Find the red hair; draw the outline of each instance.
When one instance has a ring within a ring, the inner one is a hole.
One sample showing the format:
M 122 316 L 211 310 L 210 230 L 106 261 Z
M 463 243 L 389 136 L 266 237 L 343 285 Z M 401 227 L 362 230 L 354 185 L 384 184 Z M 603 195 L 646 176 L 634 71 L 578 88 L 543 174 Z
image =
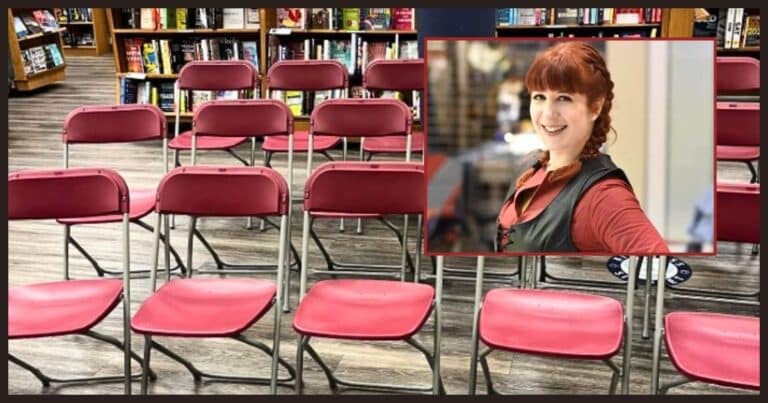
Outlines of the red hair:
M 586 96 L 588 104 L 593 111 L 597 111 L 602 100 L 602 107 L 594 124 L 592 132 L 582 151 L 582 157 L 594 156 L 599 153 L 599 149 L 606 140 L 608 132 L 612 130 L 610 125 L 611 119 L 609 114 L 612 106 L 614 84 L 607 69 L 605 61 L 600 53 L 593 47 L 583 42 L 577 41 L 566 41 L 557 44 L 538 54 L 531 65 L 525 77 L 525 84 L 529 92 L 548 90 L 582 94 Z

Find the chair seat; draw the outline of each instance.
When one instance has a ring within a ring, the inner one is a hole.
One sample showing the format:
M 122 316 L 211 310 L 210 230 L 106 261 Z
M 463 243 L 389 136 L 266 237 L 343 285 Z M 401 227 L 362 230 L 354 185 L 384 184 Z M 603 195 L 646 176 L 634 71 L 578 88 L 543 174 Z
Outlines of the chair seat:
M 760 147 L 756 146 L 732 146 L 716 145 L 716 160 L 741 161 L 751 161 L 759 159 L 760 155 Z
M 503 288 L 487 292 L 480 316 L 479 334 L 484 343 L 493 348 L 511 351 L 549 355 L 569 358 L 604 359 L 612 356 L 620 349 L 623 333 L 623 309 L 619 302 L 611 298 L 581 293 L 549 290 L 527 290 Z
M 131 221 L 140 219 L 152 212 L 156 203 L 156 189 L 139 189 L 141 190 L 130 191 L 129 196 L 130 209 L 129 216 Z M 110 223 L 122 221 L 122 216 L 118 214 L 106 215 L 78 218 L 61 219 L 57 220 L 60 223 L 70 225 L 87 224 Z
M 348 279 L 320 281 L 313 286 L 301 302 L 295 314 L 293 325 L 297 332 L 304 335 L 342 339 L 367 340 L 403 340 L 418 332 L 431 312 L 434 290 L 431 286 L 406 282 L 383 280 Z
M 44 283 L 8 288 L 8 339 L 42 337 L 82 333 L 93 327 L 112 311 L 122 298 L 122 281 L 118 279 L 92 279 L 90 280 L 75 280 Z
M 277 152 L 288 152 L 289 139 L 288 136 L 266 136 L 261 147 L 264 151 Z M 325 151 L 334 147 L 340 143 L 341 138 L 334 136 L 315 136 L 313 146 L 313 151 Z M 309 137 L 307 131 L 296 131 L 294 134 L 294 152 L 306 152 L 308 149 L 308 141 Z
M 227 278 L 194 278 L 190 279 L 176 279 L 164 285 L 144 302 L 132 319 L 131 326 L 134 331 L 141 334 L 188 337 L 224 337 L 237 335 L 249 327 L 271 308 L 276 292 L 276 285 L 273 281 L 257 279 Z
M 382 136 L 380 137 L 374 137 L 366 138 L 363 143 L 363 151 L 371 153 L 406 153 L 406 137 L 402 136 Z M 423 152 L 424 144 L 424 136 L 423 132 L 414 132 L 412 135 L 412 152 Z
M 673 312 L 665 316 L 665 342 L 670 359 L 680 372 L 691 378 L 721 385 L 753 389 L 760 389 L 760 327 L 759 318 L 743 316 L 698 312 Z
M 233 148 L 238 146 L 249 139 L 246 137 L 230 137 L 208 136 L 198 136 L 196 147 L 197 150 L 219 150 Z M 192 146 L 192 131 L 187 131 L 181 133 L 177 136 L 169 141 L 168 147 L 172 149 L 185 150 L 191 150 Z

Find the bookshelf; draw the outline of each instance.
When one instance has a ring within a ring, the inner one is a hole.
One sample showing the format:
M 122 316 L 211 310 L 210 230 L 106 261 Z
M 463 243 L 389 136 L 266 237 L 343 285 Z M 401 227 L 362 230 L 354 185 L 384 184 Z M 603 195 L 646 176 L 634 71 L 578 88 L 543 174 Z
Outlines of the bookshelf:
M 760 8 L 706 8 L 697 10 L 698 15 L 691 22 L 689 30 L 694 37 L 712 37 L 717 39 L 717 56 L 746 56 L 760 59 L 760 51 L 759 36 L 760 26 L 759 22 L 760 14 Z M 738 31 L 734 32 L 735 25 L 731 25 L 738 19 Z M 726 39 L 729 35 L 731 40 L 727 43 Z
M 310 8 L 277 8 L 267 10 L 268 31 L 265 44 L 267 69 L 276 61 L 290 59 L 335 59 L 341 61 L 348 68 L 350 88 L 348 92 L 350 97 L 363 97 L 362 78 L 365 66 L 371 61 L 381 58 L 418 58 L 417 33 L 415 25 L 415 9 L 390 9 Z M 286 103 L 294 110 L 294 122 L 297 130 L 306 130 L 313 104 L 307 98 L 310 94 L 304 93 L 299 97 L 301 105 L 292 105 L 297 97 L 284 93 Z M 412 94 L 400 94 L 402 100 L 413 106 Z M 298 18 L 288 21 L 289 16 Z
M 64 47 L 64 52 L 66 56 L 97 56 L 109 53 L 111 49 L 109 28 L 106 15 L 106 9 L 102 8 L 53 8 L 54 14 L 60 26 L 67 28 L 67 33 L 63 35 Z
M 157 8 L 139 9 L 111 8 L 106 10 L 106 18 L 111 35 L 112 49 L 115 62 L 116 103 L 123 103 L 126 83 L 138 86 L 148 86 L 151 93 L 155 87 L 159 93 L 164 89 L 172 89 L 173 83 L 177 79 L 179 70 L 186 61 L 197 59 L 221 59 L 223 54 L 231 55 L 236 51 L 239 58 L 246 58 L 243 45 L 247 44 L 249 54 L 255 62 L 262 82 L 265 70 L 264 38 L 265 9 L 209 9 L 205 9 L 205 27 L 200 19 L 196 20 L 201 9 Z M 156 52 L 158 71 L 147 71 L 144 47 L 148 42 L 161 50 Z M 240 27 L 232 28 L 232 19 L 222 13 L 227 10 L 242 10 Z M 163 94 L 158 94 L 158 104 L 168 118 L 175 116 L 171 106 L 159 104 Z M 188 120 L 192 117 L 192 112 L 188 111 L 180 114 L 183 119 Z M 167 59 L 162 59 L 163 49 L 166 49 Z M 224 28 L 225 21 L 230 27 Z
M 496 37 L 683 37 L 690 36 L 690 27 L 694 9 L 660 8 L 599 8 L 573 9 L 533 8 L 525 9 L 521 8 L 507 9 L 497 9 Z
M 286 27 L 277 22 L 282 13 L 278 8 L 258 8 L 258 29 L 252 25 L 248 28 L 223 28 L 227 11 L 236 9 L 222 9 L 223 19 L 210 25 L 219 28 L 200 28 L 199 21 L 192 21 L 189 14 L 191 9 L 187 9 L 186 17 L 182 16 L 187 26 L 179 27 L 179 14 L 172 22 L 172 9 L 136 9 L 113 8 L 105 10 L 110 33 L 115 67 L 116 103 L 122 103 L 126 80 L 149 82 L 151 87 L 167 86 L 177 78 L 178 69 L 174 61 L 171 71 L 139 72 L 135 61 L 132 66 L 128 58 L 135 60 L 137 56 L 133 41 L 153 42 L 167 41 L 171 44 L 227 38 L 237 41 L 242 45 L 246 42 L 256 43 L 257 63 L 261 83 L 260 96 L 266 93 L 264 76 L 273 62 L 281 59 L 278 54 L 280 47 L 300 42 L 313 41 L 319 45 L 340 41 L 351 41 L 352 37 L 361 42 L 391 43 L 391 57 L 399 57 L 400 44 L 406 42 L 412 45 L 413 58 L 418 57 L 416 48 L 417 32 L 414 26 L 415 18 L 414 9 L 410 9 L 411 24 L 407 27 L 400 25 L 398 29 L 375 27 L 371 29 L 346 29 L 313 27 L 310 19 L 300 26 Z M 350 76 L 351 91 L 362 85 L 362 62 Z M 296 117 L 296 130 L 305 130 L 308 125 L 308 111 Z M 305 18 L 312 16 L 311 9 L 300 9 Z M 192 115 L 191 111 L 179 115 L 187 121 Z M 147 10 L 159 10 L 160 16 L 152 15 Z M 166 116 L 173 117 L 172 111 L 165 110 Z M 324 9 L 330 14 L 333 9 Z
M 8 8 L 8 30 L 10 63 L 13 77 L 13 87 L 21 91 L 30 91 L 65 79 L 65 71 L 66 65 L 62 49 L 63 45 L 61 34 L 67 30 L 57 25 L 50 9 L 36 9 Z

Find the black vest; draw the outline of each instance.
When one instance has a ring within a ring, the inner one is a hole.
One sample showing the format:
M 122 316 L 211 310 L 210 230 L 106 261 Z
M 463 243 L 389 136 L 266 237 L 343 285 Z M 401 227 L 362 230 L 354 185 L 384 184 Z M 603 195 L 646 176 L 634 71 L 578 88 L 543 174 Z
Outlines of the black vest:
M 592 185 L 605 178 L 614 177 L 629 182 L 624 172 L 613 163 L 608 155 L 600 154 L 599 156 L 581 159 L 582 167 L 580 171 L 575 177 L 571 178 L 565 186 L 546 208 L 536 217 L 529 221 L 517 224 L 511 226 L 507 233 L 509 242 L 501 251 L 500 244 L 502 236 L 502 228 L 498 224 L 496 243 L 496 252 L 577 252 L 571 237 L 571 225 L 574 208 L 583 195 Z M 511 190 L 508 194 L 505 202 L 515 195 L 514 181 Z

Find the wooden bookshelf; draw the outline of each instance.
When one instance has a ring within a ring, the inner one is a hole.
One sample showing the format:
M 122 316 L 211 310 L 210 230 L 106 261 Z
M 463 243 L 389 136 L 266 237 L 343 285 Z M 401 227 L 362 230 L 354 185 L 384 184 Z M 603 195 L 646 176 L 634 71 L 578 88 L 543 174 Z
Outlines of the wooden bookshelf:
M 63 37 L 66 38 L 69 34 L 70 42 L 77 41 L 78 37 L 84 34 L 92 36 L 92 40 L 90 44 L 64 44 L 64 53 L 68 56 L 99 56 L 111 52 L 111 41 L 107 16 L 107 10 L 103 8 L 90 8 L 91 21 L 82 21 L 60 20 L 59 25 L 68 28 L 68 33 Z M 68 14 L 62 9 L 58 9 L 60 14 L 66 18 Z
M 273 57 L 270 53 L 276 49 L 272 46 L 276 42 L 283 46 L 308 39 L 316 41 L 315 46 L 322 44 L 324 40 L 334 41 L 351 39 L 353 35 L 360 41 L 381 42 L 391 42 L 394 49 L 398 47 L 401 41 L 417 40 L 418 29 L 409 30 L 395 29 L 371 29 L 367 30 L 359 29 L 355 30 L 339 29 L 304 28 L 277 27 L 277 9 L 269 9 L 266 17 L 267 25 L 262 25 L 267 30 L 265 46 L 266 52 L 265 59 L 268 69 Z M 307 130 L 309 123 L 309 115 L 305 113 L 300 115 L 294 115 L 294 122 L 296 130 Z M 356 69 L 355 74 L 350 74 L 349 79 L 350 88 L 362 85 L 362 73 Z M 310 9 L 305 9 L 305 20 L 311 18 Z M 415 122 L 415 128 L 420 130 L 420 122 Z M 416 17 L 414 8 L 412 16 L 415 22 Z M 398 57 L 399 48 L 394 56 Z M 362 71 L 366 66 L 360 66 Z M 351 139 L 354 143 L 357 140 Z M 279 57 L 274 57 L 279 60 Z
M 14 13 L 22 11 L 26 13 L 34 11 L 36 9 L 12 9 L 8 8 L 8 30 L 9 50 L 13 79 L 12 84 L 14 88 L 20 91 L 31 91 L 64 80 L 65 76 L 66 61 L 63 51 L 62 33 L 67 30 L 62 27 L 52 31 L 28 35 L 21 38 L 17 37 L 14 26 Z M 40 71 L 27 73 L 25 67 L 23 52 L 28 49 L 40 46 L 50 45 L 55 44 L 58 48 L 63 64 Z
M 553 24 L 531 25 L 496 25 L 496 37 L 546 37 L 551 34 L 555 37 L 564 36 L 587 37 L 599 36 L 600 32 L 604 38 L 627 33 L 641 33 L 646 36 L 665 37 L 687 37 L 691 35 L 691 26 L 693 19 L 693 9 L 671 8 L 662 8 L 661 22 L 649 23 L 639 23 L 635 24 L 619 23 L 609 24 L 605 23 L 599 24 Z
M 259 29 L 225 29 L 221 28 L 211 29 L 207 28 L 183 29 L 151 29 L 129 28 L 120 25 L 122 14 L 121 9 L 106 9 L 107 25 L 111 34 L 111 44 L 115 65 L 116 101 L 120 103 L 120 81 L 125 77 L 161 82 L 177 79 L 177 74 L 146 74 L 129 72 L 125 44 L 125 39 L 136 38 L 147 40 L 181 40 L 193 38 L 210 38 L 229 37 L 243 41 L 257 41 L 259 64 L 258 68 L 261 86 L 262 97 L 266 96 L 265 77 L 269 67 L 269 44 L 271 36 L 277 36 L 282 40 L 302 40 L 310 38 L 316 38 L 333 40 L 348 38 L 353 34 L 363 38 L 368 37 L 376 41 L 417 40 L 417 30 L 395 30 L 389 29 L 367 30 L 293 29 L 277 28 L 277 8 L 259 8 Z M 309 116 L 295 116 L 296 130 L 303 130 L 308 127 Z M 362 83 L 361 77 L 351 77 L 351 85 L 358 85 Z M 191 117 L 192 113 L 181 113 L 181 117 L 186 120 Z M 165 112 L 166 116 L 173 117 L 173 112 Z
M 120 79 L 127 77 L 153 81 L 164 81 L 175 80 L 178 76 L 177 72 L 170 74 L 163 74 L 155 73 L 149 74 L 129 72 L 126 57 L 126 52 L 124 40 L 128 38 L 141 38 L 146 40 L 161 39 L 179 40 L 193 38 L 231 38 L 243 41 L 256 41 L 259 55 L 259 63 L 257 67 L 261 83 L 265 69 L 265 46 L 266 40 L 264 30 L 265 18 L 265 9 L 259 9 L 260 27 L 252 29 L 206 28 L 179 29 L 173 28 L 153 29 L 127 28 L 119 26 L 120 9 L 107 9 L 106 17 L 111 34 L 111 42 L 116 71 L 116 102 L 120 103 Z M 192 117 L 192 113 L 180 113 L 181 119 L 188 120 Z M 175 117 L 174 112 L 164 112 L 167 117 Z

